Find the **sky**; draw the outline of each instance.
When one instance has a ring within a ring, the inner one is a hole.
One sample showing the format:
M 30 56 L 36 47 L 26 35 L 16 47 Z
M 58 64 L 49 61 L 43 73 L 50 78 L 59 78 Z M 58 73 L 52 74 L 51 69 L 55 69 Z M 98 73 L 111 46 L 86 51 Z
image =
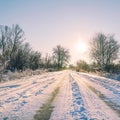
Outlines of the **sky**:
M 29 42 L 33 49 L 41 52 L 44 54 L 48 53 L 52 55 L 52 49 L 58 45 L 60 45 L 68 49 L 69 49 L 71 56 L 71 63 L 75 63 L 76 61 L 80 59 L 84 60 L 88 62 L 90 61 L 89 56 L 89 43 L 95 35 L 97 33 L 101 32 L 105 34 L 114 34 L 116 40 L 120 41 L 120 0 L 0 0 L 0 25 L 5 25 L 12 26 L 12 24 L 19 24 L 25 33 L 26 38 L 25 42 Z

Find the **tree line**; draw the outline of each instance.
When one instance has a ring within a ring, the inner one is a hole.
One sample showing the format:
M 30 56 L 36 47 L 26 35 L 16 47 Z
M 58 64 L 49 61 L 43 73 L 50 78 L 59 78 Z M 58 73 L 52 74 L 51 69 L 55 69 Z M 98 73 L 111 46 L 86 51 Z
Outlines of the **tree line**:
M 31 47 L 29 43 L 25 42 L 25 34 L 21 27 L 17 24 L 10 27 L 6 25 L 0 25 L 0 74 L 2 74 L 7 71 L 9 70 L 13 72 L 16 70 L 19 71 L 23 71 L 27 69 L 33 69 L 31 70 L 41 69 L 56 70 L 60 70 L 65 67 L 69 62 L 71 56 L 69 50 L 60 45 L 55 46 L 53 49 L 52 55 L 48 54 L 46 54 L 44 58 L 42 54 L 43 53 L 36 51 L 34 51 Z M 95 36 L 90 42 L 90 47 L 89 52 L 90 50 L 90 56 L 92 63 L 90 64 L 82 60 L 77 61 L 76 66 L 70 64 L 70 68 L 75 69 L 78 71 L 97 71 L 116 72 L 120 72 L 120 62 L 116 63 L 115 64 L 115 60 L 119 57 L 119 53 L 120 45 L 115 39 L 113 35 L 106 35 L 102 33 L 99 33 L 95 35 Z
M 102 33 L 97 33 L 93 39 L 92 39 L 90 43 L 90 47 L 89 52 L 90 50 L 90 57 L 92 62 L 93 63 L 89 64 L 87 62 L 80 60 L 78 61 L 76 67 L 77 65 L 76 70 L 78 71 L 82 70 L 87 71 L 100 71 L 104 72 L 119 73 L 120 71 L 120 62 L 115 62 L 115 60 L 117 60 L 119 56 L 120 45 L 117 40 L 116 41 L 113 35 L 106 35 Z
M 69 50 L 65 48 L 60 45 L 57 45 L 54 49 L 53 47 L 53 51 L 52 55 L 46 54 L 45 57 L 43 57 L 41 52 L 36 51 L 32 50 L 32 49 L 29 43 L 25 42 L 25 34 L 24 32 L 18 24 L 14 25 L 11 26 L 13 27 L 10 27 L 6 25 L 1 25 L 0 28 L 0 71 L 1 75 L 5 70 L 16 71 L 14 70 L 21 71 L 28 69 L 30 69 L 34 70 L 42 68 L 43 69 L 53 68 L 54 69 L 59 70 L 62 68 L 69 62 L 70 56 Z

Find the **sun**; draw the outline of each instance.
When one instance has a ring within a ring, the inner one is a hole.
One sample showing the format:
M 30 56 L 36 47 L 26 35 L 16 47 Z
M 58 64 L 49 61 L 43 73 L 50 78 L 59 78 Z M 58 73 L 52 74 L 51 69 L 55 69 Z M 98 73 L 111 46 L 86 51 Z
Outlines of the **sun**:
M 75 45 L 77 46 L 75 46 L 78 51 L 82 53 L 86 52 L 88 48 L 87 44 L 84 42 L 80 41 Z

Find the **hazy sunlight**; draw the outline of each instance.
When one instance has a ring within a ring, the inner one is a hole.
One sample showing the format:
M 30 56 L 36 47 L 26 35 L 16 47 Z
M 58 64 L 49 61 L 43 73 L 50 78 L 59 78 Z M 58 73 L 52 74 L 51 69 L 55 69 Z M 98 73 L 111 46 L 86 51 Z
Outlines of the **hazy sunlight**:
M 82 41 L 78 41 L 75 46 L 75 47 L 79 52 L 83 53 L 87 51 L 88 47 L 86 43 Z

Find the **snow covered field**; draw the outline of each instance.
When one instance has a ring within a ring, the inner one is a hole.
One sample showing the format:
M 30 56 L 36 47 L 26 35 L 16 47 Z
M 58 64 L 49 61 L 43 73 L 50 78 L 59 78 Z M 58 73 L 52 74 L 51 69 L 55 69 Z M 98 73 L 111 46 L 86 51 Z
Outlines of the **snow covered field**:
M 55 89 L 57 87 L 59 87 L 59 91 L 52 103 L 53 107 L 54 105 L 53 111 L 51 115 L 50 120 L 120 120 L 120 83 L 119 81 L 115 81 L 101 77 L 91 75 L 87 74 L 74 72 L 70 71 L 62 71 L 60 72 L 56 72 L 46 73 L 41 75 L 37 75 L 30 77 L 25 78 L 21 80 L 17 80 L 4 83 L 0 83 L 0 120 L 34 120 L 34 114 L 35 116 L 37 110 L 39 110 L 42 105 L 46 103 L 46 101 L 50 98 L 52 93 Z

